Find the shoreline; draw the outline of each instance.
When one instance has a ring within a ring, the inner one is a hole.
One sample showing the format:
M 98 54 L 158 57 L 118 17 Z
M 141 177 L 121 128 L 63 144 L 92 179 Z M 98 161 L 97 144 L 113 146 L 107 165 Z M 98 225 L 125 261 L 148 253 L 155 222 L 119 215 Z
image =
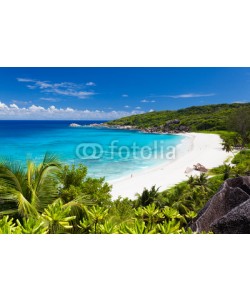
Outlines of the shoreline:
M 180 133 L 179 135 L 185 136 L 182 142 L 177 147 L 177 156 L 174 160 L 170 160 L 156 166 L 150 167 L 145 170 L 135 171 L 132 177 L 128 176 L 108 181 L 113 187 L 111 193 L 113 200 L 117 199 L 119 196 L 124 197 L 128 197 L 131 199 L 135 199 L 135 193 L 142 193 L 144 188 L 150 189 L 154 185 L 162 191 L 167 189 L 182 181 L 187 180 L 190 175 L 199 175 L 200 171 L 192 171 L 187 173 L 185 172 L 187 168 L 192 168 L 194 164 L 200 163 L 209 169 L 220 165 L 232 155 L 222 150 L 221 140 L 220 136 L 216 134 L 194 133 Z
M 160 163 L 149 166 L 144 169 L 140 169 L 136 170 L 132 173 L 132 175 L 136 177 L 145 173 L 151 171 L 156 170 L 160 168 L 165 167 L 169 165 L 175 161 L 176 160 L 165 160 Z M 193 136 L 187 136 L 187 135 L 183 133 L 183 134 L 172 134 L 174 135 L 180 135 L 185 137 L 183 139 L 180 143 L 176 145 L 177 153 L 180 153 L 176 155 L 179 156 L 180 156 L 181 153 L 186 151 L 187 148 L 192 149 L 193 145 L 192 140 L 193 140 Z M 123 181 L 123 180 L 131 178 L 131 174 L 130 174 L 127 174 L 120 177 L 112 179 L 107 180 L 108 183 L 113 184 L 117 182 Z M 173 133 L 166 134 L 168 133 L 162 133 L 162 135 L 173 135 L 171 134 Z M 157 134 L 159 135 L 161 133 L 151 133 L 153 134 Z

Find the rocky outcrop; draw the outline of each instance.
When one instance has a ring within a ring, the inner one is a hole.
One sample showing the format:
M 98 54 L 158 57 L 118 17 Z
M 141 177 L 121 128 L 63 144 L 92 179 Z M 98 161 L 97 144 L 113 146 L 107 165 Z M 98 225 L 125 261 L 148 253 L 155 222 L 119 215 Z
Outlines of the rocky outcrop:
M 189 127 L 188 127 L 184 125 L 178 125 L 180 124 L 180 120 L 178 119 L 173 119 L 175 120 L 170 120 L 166 122 L 162 129 L 163 129 L 163 132 L 185 132 L 189 131 Z
M 180 125 L 178 128 L 179 131 L 184 132 L 189 132 L 190 130 L 190 128 L 189 127 L 184 125 Z
M 83 126 L 76 123 L 72 123 L 68 126 L 71 127 L 83 127 Z
M 250 233 L 250 199 L 247 200 L 235 208 L 230 211 L 230 212 L 213 224 L 211 226 L 212 231 L 215 233 L 229 233 L 233 234 L 244 233 Z
M 180 123 L 180 120 L 178 119 L 173 119 L 175 120 L 170 120 L 165 123 L 164 128 L 169 129 L 170 129 L 172 124 L 173 126 L 175 123 L 175 125 Z
M 209 170 L 207 168 L 199 163 L 198 163 L 192 167 L 194 167 L 194 170 L 204 173 L 205 173 Z
M 173 134 L 178 133 L 189 132 L 190 130 L 191 129 L 187 126 L 179 124 L 182 122 L 178 119 L 173 119 L 175 120 L 169 120 L 163 125 L 155 126 L 144 128 L 142 126 L 122 125 L 111 125 L 107 123 L 97 124 L 92 124 L 89 126 L 94 127 L 105 127 L 115 129 L 137 130 L 141 130 L 142 132 L 149 133 L 171 133 Z
M 215 233 L 250 233 L 250 176 L 243 177 L 239 177 L 231 179 L 227 179 L 216 194 L 210 199 L 194 220 L 190 226 L 192 230 L 199 232 L 206 231 L 206 232 L 211 231 Z
M 163 132 L 161 128 L 159 127 L 152 127 L 148 128 L 141 130 L 146 133 L 154 133 Z
M 163 125 L 151 127 L 143 129 L 143 132 L 150 133 L 178 133 L 187 132 L 191 129 L 187 126 L 183 125 L 178 125 L 180 124 L 180 120 L 176 119 L 172 120 L 167 121 L 164 125 Z

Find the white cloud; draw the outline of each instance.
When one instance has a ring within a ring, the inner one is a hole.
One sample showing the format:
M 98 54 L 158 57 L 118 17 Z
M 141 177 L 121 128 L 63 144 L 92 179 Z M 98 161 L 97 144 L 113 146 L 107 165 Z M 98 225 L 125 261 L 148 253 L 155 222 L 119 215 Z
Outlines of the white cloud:
M 250 101 L 246 100 L 236 100 L 238 101 L 234 101 L 231 103 L 235 103 L 242 104 L 247 103 Z
M 152 109 L 150 109 L 149 112 L 154 112 L 154 110 Z
M 141 109 L 141 107 L 137 106 L 139 107 L 134 108 L 137 109 Z
M 8 109 L 8 106 L 0 101 L 0 110 L 3 110 Z
M 68 112 L 74 112 L 74 109 L 67 107 L 65 111 Z
M 143 103 L 154 103 L 157 101 L 153 100 L 150 100 L 144 99 L 140 101 Z
M 124 98 L 128 97 L 128 94 L 122 94 L 122 97 L 126 97 Z
M 76 109 L 70 107 L 64 108 L 59 108 L 53 105 L 46 108 L 42 106 L 32 105 L 28 107 L 20 107 L 16 104 L 12 104 L 8 105 L 0 101 L 0 119 L 5 120 L 9 119 L 14 120 L 14 119 L 19 120 L 31 119 L 44 120 L 54 120 L 52 119 L 61 120 L 81 120 L 103 120 L 114 119 L 135 114 L 145 113 L 137 107 L 135 110 L 130 111 L 126 111 L 122 110 L 118 111 L 113 110 L 111 111 L 98 110 Z
M 64 90 L 55 88 L 55 89 L 47 91 L 47 92 L 51 92 L 56 94 L 70 96 L 76 97 L 82 99 L 88 98 L 88 97 L 93 95 L 96 93 L 92 92 L 80 91 L 76 91 L 72 89 L 68 89 Z
M 36 86 L 31 85 L 27 85 L 28 88 L 33 90 L 36 89 Z
M 11 101 L 15 104 L 24 105 L 30 104 L 33 102 L 31 101 L 23 101 L 17 100 L 13 100 Z
M 18 78 L 16 79 L 20 82 L 33 82 L 33 80 L 32 79 L 24 78 Z
M 52 94 L 68 96 L 75 97 L 80 99 L 84 99 L 88 98 L 93 95 L 95 95 L 95 92 L 91 91 L 84 91 L 83 89 L 84 85 L 82 84 L 78 84 L 70 82 L 53 83 L 49 81 L 43 81 L 31 79 L 22 78 L 18 78 L 16 79 L 20 82 L 30 83 L 26 86 L 30 89 L 38 89 L 45 93 L 52 93 Z M 89 85 L 96 85 L 92 82 L 89 82 L 88 86 Z
M 181 98 L 189 98 L 204 97 L 214 96 L 216 94 L 212 93 L 204 94 L 192 93 L 188 93 L 186 94 L 172 95 L 166 96 L 168 97 L 176 99 Z
M 129 108 L 131 106 L 125 105 L 124 108 Z
M 41 97 L 40 100 L 51 102 L 57 102 L 61 100 L 59 100 L 54 98 L 48 97 Z
M 10 104 L 10 108 L 19 109 L 19 107 L 15 104 Z
M 93 82 L 88 82 L 87 81 L 86 86 L 95 86 L 97 85 Z
M 30 111 L 35 111 L 33 112 L 40 111 L 44 111 L 45 110 L 44 107 L 40 106 L 32 105 L 28 108 Z

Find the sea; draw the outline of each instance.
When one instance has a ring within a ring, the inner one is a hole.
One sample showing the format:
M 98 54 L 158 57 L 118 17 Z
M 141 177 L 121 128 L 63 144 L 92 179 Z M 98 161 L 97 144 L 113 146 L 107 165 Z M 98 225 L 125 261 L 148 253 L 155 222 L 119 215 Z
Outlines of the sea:
M 70 120 L 56 121 L 22 121 L 14 121 L 0 120 L 0 160 L 4 160 L 8 159 L 19 163 L 25 166 L 28 160 L 32 160 L 38 164 L 43 160 L 45 153 L 50 153 L 58 157 L 63 163 L 76 165 L 83 164 L 88 167 L 88 176 L 97 178 L 104 177 L 108 180 L 114 180 L 126 176 L 132 176 L 136 172 L 144 170 L 172 160 L 176 147 L 182 143 L 184 137 L 180 135 L 146 133 L 136 130 L 113 129 L 104 127 L 92 127 L 88 125 L 102 123 L 105 121 L 74 121 Z M 83 127 L 69 127 L 72 122 L 82 126 Z

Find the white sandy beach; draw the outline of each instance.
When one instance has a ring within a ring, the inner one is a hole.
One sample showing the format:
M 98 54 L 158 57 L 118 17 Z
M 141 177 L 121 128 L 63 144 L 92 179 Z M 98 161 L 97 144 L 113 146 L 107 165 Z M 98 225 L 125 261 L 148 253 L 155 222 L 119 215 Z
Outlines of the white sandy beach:
M 177 158 L 152 168 L 152 167 L 142 171 L 137 172 L 135 171 L 132 177 L 128 176 L 120 179 L 109 181 L 109 183 L 113 185 L 112 194 L 113 199 L 117 199 L 118 196 L 127 197 L 134 199 L 136 193 L 141 193 L 145 187 L 149 189 L 154 185 L 160 188 L 160 192 L 180 182 L 188 179 L 188 176 L 198 174 L 198 171 L 193 171 L 187 174 L 185 171 L 188 167 L 193 168 L 193 165 L 199 163 L 203 165 L 208 169 L 222 164 L 229 157 L 233 155 L 222 150 L 221 139 L 217 134 L 188 133 L 184 134 L 187 138 L 179 147 Z

